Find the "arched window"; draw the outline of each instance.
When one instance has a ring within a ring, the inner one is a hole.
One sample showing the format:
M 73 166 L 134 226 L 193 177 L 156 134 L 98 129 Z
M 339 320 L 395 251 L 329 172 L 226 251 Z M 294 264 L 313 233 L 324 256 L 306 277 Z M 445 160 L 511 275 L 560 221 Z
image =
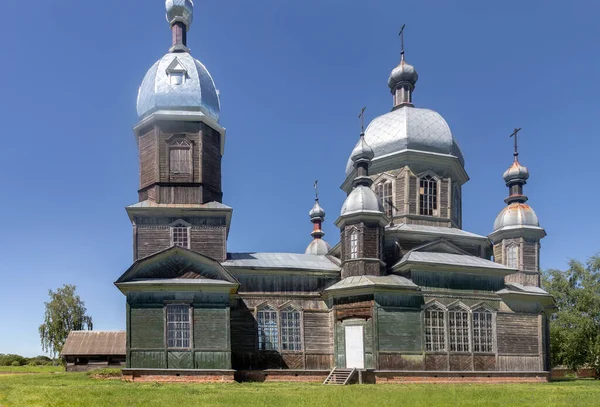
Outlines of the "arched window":
M 445 313 L 443 309 L 436 304 L 435 304 L 425 310 L 425 347 L 426 351 L 446 351 L 445 338 Z
M 279 333 L 278 329 L 277 314 L 276 310 L 270 306 L 264 306 L 258 310 L 257 314 L 258 332 L 258 340 L 259 350 L 279 350 L 278 341 Z
M 359 235 L 358 230 L 354 229 L 353 229 L 350 235 L 350 259 L 354 259 L 358 258 L 359 247 Z
M 169 170 L 170 174 L 182 174 L 187 175 L 192 173 L 192 151 L 191 146 L 186 139 L 178 139 L 169 144 Z
M 494 352 L 494 341 L 493 312 L 485 308 L 477 308 L 473 313 L 473 352 Z
M 423 215 L 432 216 L 437 215 L 437 205 L 438 195 L 437 180 L 429 175 L 420 178 L 419 200 L 419 204 L 420 214 Z
M 172 245 L 186 248 L 190 249 L 190 237 L 189 239 L 190 228 L 188 224 L 182 221 L 177 221 L 171 225 L 171 237 Z
M 449 344 L 450 352 L 470 352 L 469 339 L 469 312 L 465 309 L 458 305 L 448 311 Z
M 382 202 L 383 203 L 384 211 L 385 215 L 391 218 L 393 215 L 393 199 L 392 186 L 392 182 L 388 180 L 385 180 L 376 185 L 376 193 Z
M 509 267 L 517 269 L 519 268 L 519 246 L 516 244 L 512 244 L 507 246 L 506 251 L 506 265 Z
M 290 351 L 298 351 L 302 350 L 301 339 L 301 316 L 299 311 L 289 305 L 280 312 L 281 342 L 281 347 L 283 351 L 289 350 Z

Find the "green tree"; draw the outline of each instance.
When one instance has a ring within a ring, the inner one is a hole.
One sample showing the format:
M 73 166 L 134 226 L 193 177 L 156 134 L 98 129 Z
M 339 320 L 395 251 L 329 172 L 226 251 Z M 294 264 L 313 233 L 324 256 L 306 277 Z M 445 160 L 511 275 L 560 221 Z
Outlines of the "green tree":
M 550 323 L 550 336 L 551 358 L 553 366 L 564 365 L 573 370 L 586 366 L 595 368 L 596 372 L 600 372 L 600 255 L 592 256 L 585 264 L 571 259 L 567 271 L 549 270 L 544 273 L 544 286 L 549 293 L 553 295 L 558 309 L 556 313 L 552 315 Z
M 54 292 L 49 290 L 50 301 L 45 303 L 45 313 L 44 322 L 39 328 L 40 337 L 43 350 L 50 353 L 55 356 L 61 352 L 68 335 L 71 330 L 93 330 L 92 318 L 86 314 L 87 311 L 84 303 L 76 293 L 76 286 L 72 285 L 65 285 Z

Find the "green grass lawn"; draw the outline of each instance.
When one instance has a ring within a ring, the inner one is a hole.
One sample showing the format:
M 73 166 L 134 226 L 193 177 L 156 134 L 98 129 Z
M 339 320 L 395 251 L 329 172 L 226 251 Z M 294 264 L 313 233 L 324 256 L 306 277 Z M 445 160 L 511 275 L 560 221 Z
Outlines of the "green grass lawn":
M 30 366 L 17 366 L 16 367 L 10 366 L 0 366 L 0 374 L 7 373 L 47 373 L 60 372 L 64 372 L 65 370 L 63 366 Z
M 93 407 L 100 406 L 114 407 L 125 406 L 129 407 L 140 406 L 146 407 L 233 406 L 378 406 L 568 406 L 572 407 L 600 405 L 600 381 L 587 380 L 534 384 L 499 384 L 495 385 L 473 384 L 445 384 L 355 385 L 339 387 L 316 384 L 270 383 L 218 384 L 170 384 L 128 383 L 117 380 L 100 380 L 91 378 L 85 373 L 44 373 L 40 374 L 0 375 L 0 406 L 6 407 L 69 406 Z

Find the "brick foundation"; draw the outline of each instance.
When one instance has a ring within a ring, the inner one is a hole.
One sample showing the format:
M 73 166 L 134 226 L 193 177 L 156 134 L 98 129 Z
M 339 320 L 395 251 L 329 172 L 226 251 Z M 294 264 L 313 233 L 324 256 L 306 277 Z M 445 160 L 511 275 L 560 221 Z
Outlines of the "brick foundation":
M 443 372 L 404 372 L 382 371 L 371 371 L 369 372 L 364 372 L 365 383 L 394 383 L 398 384 L 407 383 L 483 383 L 487 384 L 492 383 L 536 383 L 549 381 L 549 372 Z
M 234 370 L 180 370 L 158 369 L 123 369 L 122 378 L 124 381 L 137 382 L 186 383 L 234 383 Z
M 235 372 L 235 380 L 242 382 L 246 381 L 255 382 L 305 382 L 322 383 L 327 377 L 330 371 L 324 370 L 284 370 L 274 369 L 272 370 L 243 370 Z

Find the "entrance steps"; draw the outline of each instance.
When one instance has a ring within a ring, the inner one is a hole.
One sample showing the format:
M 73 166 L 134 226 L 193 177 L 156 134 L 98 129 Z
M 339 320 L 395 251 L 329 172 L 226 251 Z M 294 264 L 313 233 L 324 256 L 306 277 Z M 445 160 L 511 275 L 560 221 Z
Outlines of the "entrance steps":
M 355 368 L 349 369 L 334 368 L 330 373 L 323 383 L 325 385 L 347 385 L 355 374 L 356 370 Z

